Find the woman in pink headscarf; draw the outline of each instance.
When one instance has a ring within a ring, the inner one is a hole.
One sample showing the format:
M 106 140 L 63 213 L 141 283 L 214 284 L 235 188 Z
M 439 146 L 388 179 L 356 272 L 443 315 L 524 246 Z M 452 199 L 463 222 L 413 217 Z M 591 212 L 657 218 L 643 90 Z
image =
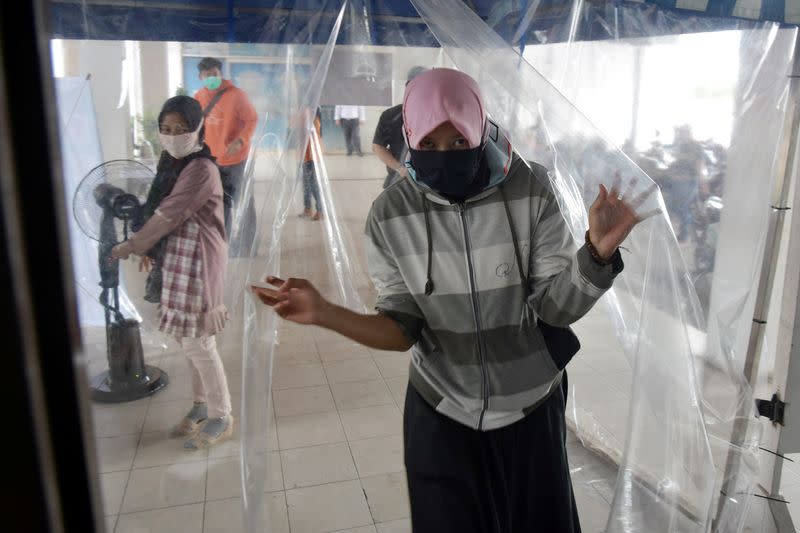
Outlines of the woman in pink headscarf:
M 580 532 L 565 446 L 566 366 L 580 344 L 568 326 L 583 316 L 610 287 L 623 266 L 618 247 L 641 218 L 635 211 L 648 194 L 626 201 L 602 186 L 590 211 L 585 245 L 575 248 L 542 166 L 519 158 L 502 130 L 488 118 L 478 85 L 472 78 L 456 70 L 436 69 L 422 73 L 407 85 L 403 106 L 404 130 L 409 145 L 408 177 L 387 188 L 374 202 L 366 224 L 366 251 L 377 293 L 376 314 L 362 315 L 325 301 L 308 280 L 267 278 L 276 290 L 254 288 L 260 298 L 286 320 L 328 328 L 376 350 L 412 351 L 404 413 L 404 447 L 413 529 L 418 532 Z

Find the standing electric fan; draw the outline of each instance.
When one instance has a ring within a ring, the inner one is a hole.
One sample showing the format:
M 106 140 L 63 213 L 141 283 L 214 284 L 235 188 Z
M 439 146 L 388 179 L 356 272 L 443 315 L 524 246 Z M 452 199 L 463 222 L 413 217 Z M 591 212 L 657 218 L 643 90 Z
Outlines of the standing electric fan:
M 157 367 L 145 365 L 139 322 L 134 319 L 126 319 L 120 311 L 119 298 L 119 259 L 110 259 L 112 247 L 127 239 L 131 224 L 137 219 L 142 204 L 154 176 L 152 171 L 141 163 L 130 160 L 113 160 L 95 167 L 80 182 L 73 199 L 73 212 L 79 227 L 90 238 L 98 242 L 98 260 L 101 290 L 99 301 L 105 312 L 105 318 L 108 370 L 92 378 L 91 385 L 92 397 L 95 401 L 111 403 L 131 401 L 151 395 L 168 385 L 168 375 Z

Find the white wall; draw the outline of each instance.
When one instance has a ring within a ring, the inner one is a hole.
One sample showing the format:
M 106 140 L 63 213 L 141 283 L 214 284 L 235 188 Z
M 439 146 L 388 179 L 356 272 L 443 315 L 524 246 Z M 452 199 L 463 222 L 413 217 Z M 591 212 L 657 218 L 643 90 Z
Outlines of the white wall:
M 128 158 L 132 152 L 129 104 L 126 97 L 121 107 L 119 104 L 125 89 L 123 85 L 123 61 L 125 57 L 125 43 L 121 41 L 83 41 L 63 40 L 64 75 L 68 77 L 83 77 L 90 75 L 103 158 L 105 160 Z
M 161 108 L 165 100 L 175 94 L 170 94 L 170 80 L 168 66 L 168 43 L 162 42 L 140 42 L 139 46 L 142 95 L 143 113 L 157 113 Z

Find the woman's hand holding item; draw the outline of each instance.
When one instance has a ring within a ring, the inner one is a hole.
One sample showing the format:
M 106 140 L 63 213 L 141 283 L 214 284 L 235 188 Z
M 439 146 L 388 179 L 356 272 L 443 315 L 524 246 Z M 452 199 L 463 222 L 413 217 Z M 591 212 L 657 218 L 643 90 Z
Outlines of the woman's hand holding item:
M 268 276 L 265 281 L 277 289 L 273 289 L 259 285 L 253 285 L 252 290 L 263 303 L 273 308 L 278 315 L 285 319 L 299 324 L 314 325 L 329 329 L 370 348 L 391 351 L 407 351 L 413 343 L 407 338 L 393 318 L 380 314 L 361 314 L 328 302 L 308 280 L 291 278 L 285 281 L 276 277 Z
M 147 256 L 143 256 L 140 261 L 139 268 L 139 272 L 150 272 L 152 268 L 153 264 L 153 260 Z
M 111 255 L 110 259 L 127 259 L 132 252 L 133 254 L 133 244 L 129 241 L 125 241 L 120 243 L 113 247 L 111 251 Z
M 275 286 L 276 290 L 263 287 L 253 286 L 252 289 L 262 302 L 272 307 L 278 315 L 287 320 L 301 324 L 312 325 L 322 325 L 325 314 L 331 306 L 320 294 L 316 288 L 307 280 L 303 279 L 291 278 L 285 281 L 275 277 L 270 276 L 265 279 L 269 284 Z

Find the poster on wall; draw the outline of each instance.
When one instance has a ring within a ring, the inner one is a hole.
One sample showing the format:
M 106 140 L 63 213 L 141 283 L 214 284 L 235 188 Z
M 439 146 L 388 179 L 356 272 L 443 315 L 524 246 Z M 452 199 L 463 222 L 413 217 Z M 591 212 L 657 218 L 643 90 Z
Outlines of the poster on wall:
M 235 85 L 245 91 L 259 115 L 259 121 L 256 131 L 260 138 L 257 142 L 260 148 L 274 148 L 282 143 L 289 126 L 288 119 L 285 115 L 285 107 L 288 103 L 290 108 L 296 108 L 300 103 L 296 101 L 298 92 L 295 88 L 307 85 L 310 75 L 310 66 L 305 64 L 295 65 L 289 69 L 286 64 L 238 62 L 231 61 L 230 67 L 231 77 Z M 290 95 L 289 102 L 286 95 Z

